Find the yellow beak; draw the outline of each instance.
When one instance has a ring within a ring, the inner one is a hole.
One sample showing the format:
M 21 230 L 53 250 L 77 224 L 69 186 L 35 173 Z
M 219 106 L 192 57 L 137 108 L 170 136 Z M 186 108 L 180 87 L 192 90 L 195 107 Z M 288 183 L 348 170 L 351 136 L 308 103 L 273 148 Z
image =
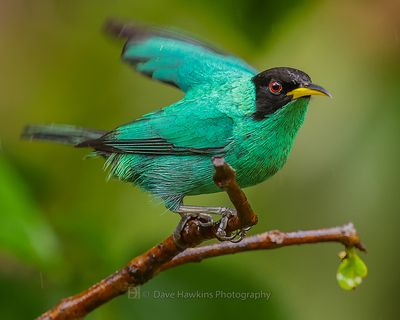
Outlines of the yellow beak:
M 327 90 L 320 86 L 314 84 L 310 84 L 305 87 L 300 87 L 295 89 L 291 91 L 286 94 L 288 96 L 292 96 L 292 100 L 297 99 L 301 97 L 315 95 L 320 95 L 324 96 L 333 97 L 332 96 Z

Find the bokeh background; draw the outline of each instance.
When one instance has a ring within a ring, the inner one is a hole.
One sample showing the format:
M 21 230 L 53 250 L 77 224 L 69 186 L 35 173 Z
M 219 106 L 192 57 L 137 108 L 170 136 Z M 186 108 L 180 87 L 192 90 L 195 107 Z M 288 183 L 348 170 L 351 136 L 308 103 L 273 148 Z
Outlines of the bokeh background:
M 83 160 L 87 151 L 38 142 L 30 143 L 19 139 L 21 130 L 26 123 L 68 123 L 100 129 L 111 129 L 182 97 L 178 90 L 154 82 L 133 72 L 119 57 L 122 44 L 106 37 L 101 31 L 104 20 L 109 16 L 180 28 L 244 58 L 259 69 L 277 66 L 292 66 L 309 72 L 315 82 L 329 89 L 334 95 L 334 99 L 315 98 L 286 167 L 269 181 L 245 191 L 261 220 L 251 233 L 272 229 L 291 230 L 333 226 L 353 221 L 370 252 L 361 255 L 369 267 L 369 277 L 356 291 L 345 292 L 336 284 L 335 275 L 339 260 L 336 254 L 343 248 L 336 244 L 322 244 L 226 256 L 177 268 L 161 274 L 142 287 L 142 292 L 212 291 L 219 290 L 242 292 L 264 291 L 271 292 L 270 300 L 194 299 L 130 299 L 123 295 L 92 313 L 87 319 L 148 319 L 157 318 L 190 319 L 253 318 L 284 319 L 394 319 L 398 313 L 398 300 L 400 260 L 398 247 L 399 221 L 400 45 L 400 7 L 398 1 L 212 1 L 155 0 L 139 1 L 98 1 L 2 0 L 0 6 L 0 308 L 2 319 L 26 319 L 35 317 L 63 297 L 76 293 L 104 277 L 168 235 L 179 220 L 144 193 L 130 185 L 113 180 L 106 182 L 102 159 Z M 188 198 L 189 203 L 207 205 L 230 205 L 224 193 Z

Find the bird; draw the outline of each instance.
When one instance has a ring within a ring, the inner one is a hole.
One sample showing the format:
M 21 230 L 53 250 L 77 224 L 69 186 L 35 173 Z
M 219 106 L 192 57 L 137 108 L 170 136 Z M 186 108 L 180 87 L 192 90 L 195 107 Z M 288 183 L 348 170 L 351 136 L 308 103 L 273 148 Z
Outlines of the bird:
M 232 240 L 232 235 L 227 235 L 225 228 L 227 218 L 236 213 L 234 209 L 219 207 L 184 205 L 184 196 L 221 192 L 212 180 L 214 167 L 210 159 L 222 156 L 236 172 L 236 180 L 242 188 L 259 184 L 277 173 L 284 165 L 292 148 L 296 136 L 304 121 L 311 96 L 319 95 L 332 97 L 330 93 L 322 87 L 313 83 L 309 75 L 302 71 L 291 67 L 273 67 L 260 72 L 241 59 L 204 42 L 169 29 L 110 20 L 105 23 L 105 31 L 115 37 L 125 41 L 121 55 L 122 59 L 140 73 L 150 78 L 173 86 L 184 92 L 182 99 L 111 130 L 96 130 L 67 125 L 27 125 L 22 132 L 23 139 L 37 139 L 72 145 L 78 148 L 92 148 L 91 155 L 103 157 L 110 176 L 135 185 L 161 200 L 168 210 L 180 214 L 182 220 L 174 234 L 177 239 L 186 222 L 192 217 L 199 217 L 205 226 L 213 223 L 211 214 L 222 215 L 216 237 L 221 240 Z

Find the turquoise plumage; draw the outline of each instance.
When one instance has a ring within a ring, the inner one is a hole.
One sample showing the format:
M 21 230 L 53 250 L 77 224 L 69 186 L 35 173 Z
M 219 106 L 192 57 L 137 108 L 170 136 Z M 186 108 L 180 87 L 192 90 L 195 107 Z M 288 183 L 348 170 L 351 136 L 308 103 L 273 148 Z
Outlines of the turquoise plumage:
M 310 78 L 304 72 L 291 68 L 273 68 L 260 73 L 238 58 L 221 52 L 196 40 L 163 30 L 109 22 L 107 28 L 109 32 L 127 40 L 121 57 L 138 71 L 154 79 L 176 86 L 185 92 L 185 96 L 178 102 L 149 114 L 109 132 L 96 132 L 68 127 L 28 126 L 24 133 L 24 137 L 52 140 L 67 143 L 72 143 L 78 147 L 89 147 L 94 149 L 96 154 L 106 158 L 106 165 L 110 170 L 110 175 L 132 183 L 160 198 L 171 211 L 181 212 L 184 196 L 216 192 L 220 191 L 212 181 L 213 171 L 211 160 L 212 156 L 223 156 L 236 171 L 239 184 L 244 187 L 262 182 L 277 172 L 285 163 L 296 135 L 304 120 L 311 94 L 330 95 L 324 88 L 312 84 Z

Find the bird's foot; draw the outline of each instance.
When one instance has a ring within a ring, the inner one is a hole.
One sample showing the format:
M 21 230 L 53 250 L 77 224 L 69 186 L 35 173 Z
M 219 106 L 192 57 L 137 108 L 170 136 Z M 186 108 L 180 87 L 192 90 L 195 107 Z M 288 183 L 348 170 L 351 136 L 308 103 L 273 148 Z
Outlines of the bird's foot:
M 235 231 L 233 238 L 229 240 L 229 241 L 233 243 L 237 243 L 241 241 L 246 237 L 247 233 L 251 228 L 251 225 L 250 227 L 246 227 L 239 230 Z
M 193 219 L 197 219 L 200 226 L 204 227 L 208 227 L 213 226 L 214 222 L 211 215 L 209 214 L 198 212 L 179 212 L 180 216 L 181 214 L 181 219 L 178 224 L 173 234 L 174 239 L 176 243 L 179 243 L 181 239 L 181 233 L 184 229 L 189 220 Z
M 240 241 L 246 236 L 246 232 L 250 230 L 251 227 L 244 228 L 227 235 L 226 230 L 229 219 L 234 216 L 237 215 L 237 211 L 235 209 L 223 207 L 207 207 L 187 206 L 181 205 L 177 212 L 181 215 L 181 219 L 173 234 L 174 238 L 178 244 L 181 239 L 181 234 L 187 222 L 192 219 L 198 219 L 200 226 L 204 227 L 208 227 L 213 226 L 214 222 L 210 214 L 214 214 L 221 215 L 221 218 L 218 222 L 218 227 L 216 233 L 216 238 L 220 241 L 230 241 L 235 243 Z
M 221 206 L 220 210 L 221 218 L 219 222 L 218 228 L 216 232 L 216 236 L 219 241 L 234 241 L 236 234 L 227 235 L 226 233 L 226 229 L 229 219 L 237 214 L 236 210 L 229 208 L 222 208 Z
M 227 224 L 230 218 L 233 216 L 237 215 L 237 211 L 233 209 L 229 208 L 221 208 L 222 212 L 222 214 L 221 212 L 222 217 L 220 220 L 218 228 L 216 234 L 217 239 L 220 241 L 229 241 L 235 243 L 237 243 L 241 241 L 245 237 L 247 232 L 252 228 L 248 227 L 240 229 L 229 235 L 226 234 L 226 230 Z

